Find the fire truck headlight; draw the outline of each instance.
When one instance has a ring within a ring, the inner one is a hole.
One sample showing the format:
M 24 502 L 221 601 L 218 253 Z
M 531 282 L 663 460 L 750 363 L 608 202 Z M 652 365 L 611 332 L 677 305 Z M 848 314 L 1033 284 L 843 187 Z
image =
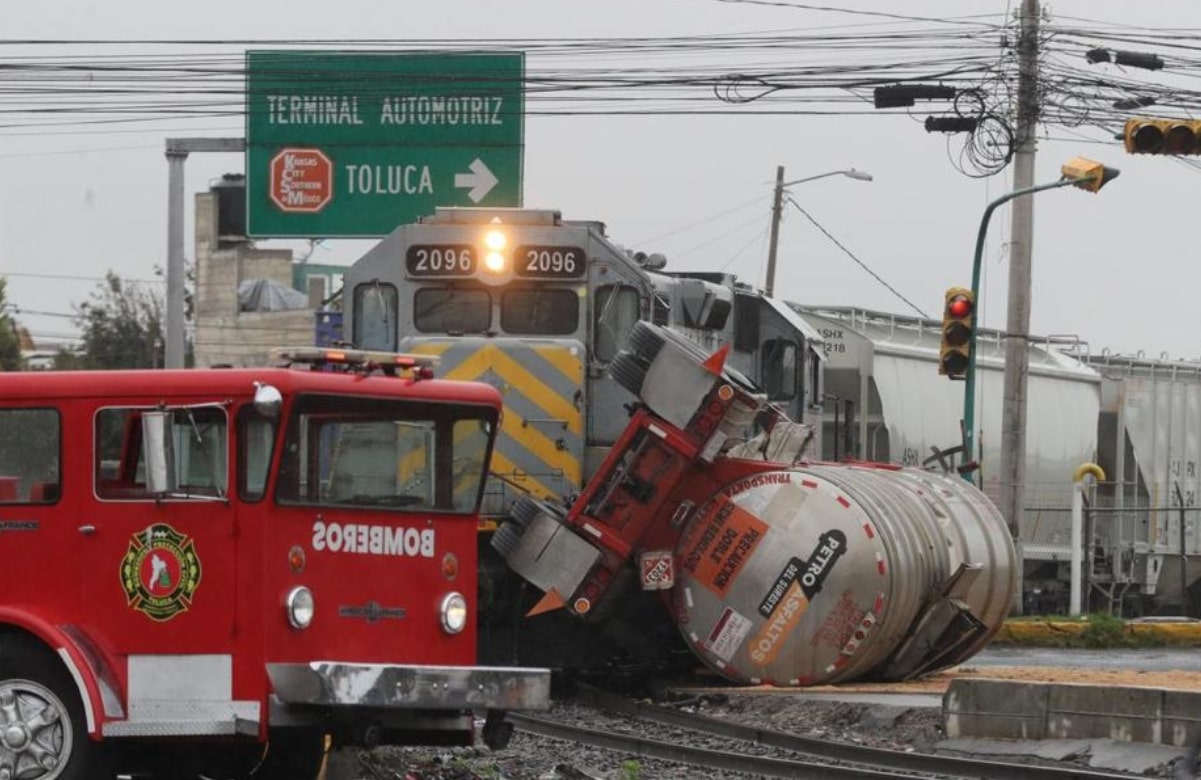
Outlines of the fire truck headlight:
M 467 602 L 461 594 L 456 592 L 451 592 L 443 598 L 440 609 L 441 620 L 443 629 L 449 634 L 457 634 L 463 631 L 467 623 Z
M 310 590 L 304 586 L 297 586 L 288 593 L 285 600 L 285 609 L 290 626 L 299 629 L 307 628 L 311 623 L 314 617 L 315 607 L 313 596 Z

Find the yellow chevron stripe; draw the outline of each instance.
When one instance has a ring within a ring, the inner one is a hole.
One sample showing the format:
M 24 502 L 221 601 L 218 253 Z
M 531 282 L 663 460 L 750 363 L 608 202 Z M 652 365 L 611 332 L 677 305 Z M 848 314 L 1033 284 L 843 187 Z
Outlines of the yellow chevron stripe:
M 539 346 L 534 348 L 535 352 L 577 386 L 582 386 L 583 380 L 583 362 L 580 355 L 571 353 L 571 348 L 557 346 Z
M 582 413 L 575 406 L 533 375 L 527 369 L 496 346 L 489 344 L 481 347 L 440 376 L 453 380 L 478 380 L 488 371 L 494 372 L 503 382 L 502 393 L 519 392 L 546 413 L 546 417 L 565 420 L 568 430 L 579 436 L 582 429 Z M 526 421 L 507 405 L 502 418 L 502 432 L 549 468 L 559 470 L 570 484 L 579 485 L 582 472 L 581 462 L 567 451 L 559 449 L 552 435 L 548 435 L 544 426 L 522 424 Z M 583 379 L 583 363 L 562 347 L 546 347 L 536 350 L 542 357 L 579 386 Z M 454 344 L 445 342 L 426 342 L 413 347 L 414 353 L 442 355 Z M 515 479 L 530 491 L 546 496 L 557 495 L 531 475 Z M 514 472 L 517 467 L 498 452 L 493 451 L 493 470 Z
M 530 373 L 527 369 L 493 345 L 486 345 L 443 375 L 448 379 L 475 380 L 486 371 L 491 370 L 507 383 L 508 388 L 520 392 L 546 413 L 549 418 L 564 420 L 570 432 L 580 435 L 582 430 L 581 413 L 569 399 L 565 399 Z
M 566 450 L 560 450 L 552 439 L 532 425 L 524 425 L 524 419 L 510 409 L 505 411 L 502 423 L 502 431 L 518 444 L 535 455 L 542 461 L 552 468 L 556 468 L 562 471 L 565 478 L 575 485 L 579 484 L 581 469 L 579 461 Z
M 557 495 L 535 478 L 526 474 L 517 474 L 517 467 L 504 455 L 494 450 L 492 457 L 492 471 L 505 477 L 507 481 L 511 482 L 530 491 L 530 493 L 539 498 L 553 498 Z
M 415 354 L 432 355 L 440 356 L 453 345 L 450 343 L 423 342 L 413 345 L 408 351 Z

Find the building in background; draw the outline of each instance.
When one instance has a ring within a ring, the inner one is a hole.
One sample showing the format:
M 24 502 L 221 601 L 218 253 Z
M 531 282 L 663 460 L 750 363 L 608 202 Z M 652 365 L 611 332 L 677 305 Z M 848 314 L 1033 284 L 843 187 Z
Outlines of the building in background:
M 195 246 L 196 268 L 195 313 L 195 364 L 200 367 L 216 365 L 249 366 L 265 364 L 271 347 L 313 345 L 317 312 L 329 308 L 341 288 L 341 267 L 296 262 L 290 249 L 261 249 L 245 236 L 245 184 L 241 175 L 227 175 L 205 192 L 195 195 Z

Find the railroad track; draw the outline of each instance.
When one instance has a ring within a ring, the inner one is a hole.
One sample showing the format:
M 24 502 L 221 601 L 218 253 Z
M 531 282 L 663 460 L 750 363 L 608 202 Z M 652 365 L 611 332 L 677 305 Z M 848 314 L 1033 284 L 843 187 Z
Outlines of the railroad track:
M 601 729 L 594 723 L 575 725 L 525 715 L 509 714 L 516 728 L 527 733 L 586 745 L 636 756 L 692 765 L 718 771 L 736 772 L 767 777 L 810 778 L 890 778 L 923 777 L 992 780 L 1130 780 L 1134 775 L 1068 767 L 1054 767 L 896 751 L 831 741 L 758 728 L 668 708 L 636 703 L 618 695 L 582 688 L 573 700 L 578 705 L 593 708 L 635 722 L 663 726 L 717 738 L 722 747 L 694 747 L 682 743 L 696 738 L 667 741 L 632 733 L 628 724 L 621 731 Z M 772 750 L 774 755 L 753 754 L 755 747 Z

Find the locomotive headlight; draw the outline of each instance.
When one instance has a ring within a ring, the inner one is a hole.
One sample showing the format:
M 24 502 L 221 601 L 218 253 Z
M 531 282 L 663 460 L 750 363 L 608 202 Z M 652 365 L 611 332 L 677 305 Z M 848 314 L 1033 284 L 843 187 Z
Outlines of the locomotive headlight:
M 307 628 L 312 622 L 315 611 L 315 603 L 311 592 L 306 586 L 298 586 L 289 591 L 285 599 L 285 610 L 289 624 L 293 627 L 299 629 Z
M 506 263 L 504 255 L 498 251 L 492 251 L 487 253 L 484 259 L 484 265 L 486 270 L 493 273 L 501 273 L 505 268 Z
M 487 250 L 483 260 L 484 270 L 490 273 L 498 274 L 504 271 L 507 265 L 505 256 L 503 252 L 507 245 L 507 235 L 503 230 L 493 229 L 485 233 L 483 241 L 484 245 Z
M 493 252 L 498 252 L 504 249 L 507 244 L 507 236 L 502 230 L 491 230 L 486 233 L 484 239 L 484 243 L 487 248 Z
M 444 631 L 449 634 L 457 634 L 463 631 L 467 623 L 467 602 L 461 594 L 456 592 L 451 592 L 444 597 L 441 603 L 440 610 L 441 623 Z

